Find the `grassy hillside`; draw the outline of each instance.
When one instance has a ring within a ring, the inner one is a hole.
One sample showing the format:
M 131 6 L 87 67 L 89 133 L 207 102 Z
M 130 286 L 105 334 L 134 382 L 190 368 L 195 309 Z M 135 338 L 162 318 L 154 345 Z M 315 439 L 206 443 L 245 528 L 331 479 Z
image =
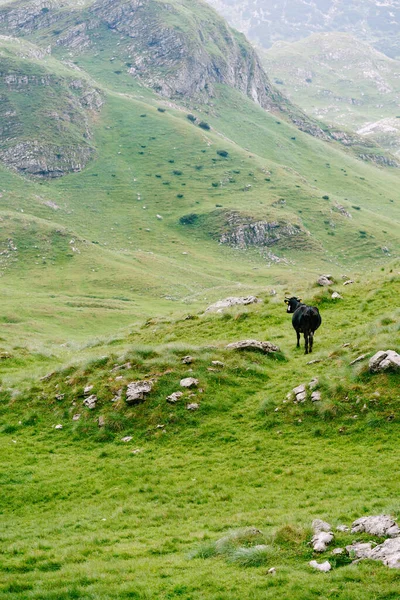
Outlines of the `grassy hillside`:
M 373 140 L 395 154 L 399 152 L 400 145 L 399 122 L 399 109 L 400 87 L 398 74 L 400 65 L 398 61 L 391 59 L 350 35 L 341 33 L 324 33 L 312 35 L 305 39 L 292 44 L 280 42 L 263 54 L 264 65 L 272 80 L 292 101 L 302 107 L 308 114 L 327 123 L 357 131 L 367 139 Z
M 1 415 L 3 517 L 9 524 L 1 539 L 3 549 L 1 598 L 33 599 L 72 598 L 211 598 L 291 598 L 332 597 L 339 598 L 394 598 L 400 593 L 398 572 L 368 560 L 356 565 L 334 561 L 329 551 L 321 558 L 330 560 L 334 568 L 330 574 L 314 573 L 307 564 L 314 557 L 309 545 L 311 520 L 320 516 L 336 526 L 366 514 L 385 512 L 398 515 L 396 479 L 399 387 L 397 374 L 370 375 L 367 370 L 367 358 L 378 349 L 397 346 L 399 314 L 392 301 L 399 294 L 399 262 L 344 289 L 340 282 L 324 293 L 306 282 L 299 290 L 304 299 L 318 304 L 323 320 L 311 358 L 295 348 L 295 337 L 283 301 L 263 295 L 263 304 L 218 315 L 194 316 L 191 320 L 158 318 L 134 328 L 128 337 L 96 347 L 97 359 L 76 355 L 74 364 L 31 386 L 19 382 L 19 392 L 2 390 Z M 129 408 L 122 399 L 111 403 L 113 396 L 129 382 L 145 377 L 155 379 L 155 388 L 143 404 Z M 253 337 L 278 343 L 282 351 L 276 359 L 255 353 L 236 353 L 225 349 L 226 342 Z M 284 400 L 292 387 L 318 376 L 322 401 L 295 405 Z M 177 405 L 166 404 L 165 397 L 179 388 L 179 380 L 188 375 L 200 379 L 192 399 L 187 392 Z M 226 539 L 227 553 L 215 554 L 215 542 L 233 531 L 256 526 L 261 532 L 256 537 L 235 533 L 237 542 Z M 83 388 L 91 384 L 99 402 L 93 411 L 83 407 Z M 334 547 L 351 543 L 356 536 L 337 532 Z M 236 549 L 257 543 L 268 544 L 263 554 Z M 330 300 L 331 289 L 339 289 L 345 298 L 339 302 Z M 368 356 L 359 364 L 348 366 L 360 353 Z M 187 411 L 187 402 L 198 402 L 198 411 Z M 190 353 L 193 364 L 182 365 L 181 358 Z M 276 576 L 266 573 L 275 566 Z

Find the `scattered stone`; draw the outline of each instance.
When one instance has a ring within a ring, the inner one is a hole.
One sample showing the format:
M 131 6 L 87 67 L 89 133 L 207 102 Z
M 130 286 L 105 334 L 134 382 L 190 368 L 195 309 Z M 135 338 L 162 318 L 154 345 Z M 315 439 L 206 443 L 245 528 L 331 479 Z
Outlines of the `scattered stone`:
M 332 532 L 321 531 L 315 534 L 312 539 L 312 543 L 314 551 L 319 552 L 325 552 L 328 546 L 332 541 L 334 537 Z
M 131 453 L 135 455 L 140 453 L 142 451 L 139 449 L 135 449 L 134 451 L 133 449 Z
M 112 398 L 111 402 L 116 402 L 120 400 L 122 396 L 122 389 L 121 389 L 117 391 L 116 395 Z
M 56 430 L 59 430 L 63 429 L 63 425 L 61 424 L 57 424 L 55 427 Z
M 311 365 L 316 364 L 322 362 L 321 359 L 315 359 L 313 360 L 312 360 L 308 362 L 307 361 L 307 365 Z
M 93 385 L 89 385 L 84 388 L 84 394 L 85 396 L 90 394 L 90 393 L 94 386 Z
M 311 400 L 312 402 L 316 402 L 321 400 L 321 392 L 319 391 L 313 391 L 311 395 Z
M 199 404 L 197 403 L 191 403 L 186 406 L 187 410 L 191 411 L 195 411 L 199 409 Z
M 105 426 L 105 420 L 104 416 L 99 416 L 98 421 L 98 425 L 100 428 Z
M 346 281 L 342 284 L 345 286 L 356 283 L 353 281 L 355 280 L 351 280 L 351 279 Z
M 181 359 L 182 364 L 192 364 L 194 360 L 195 359 L 191 356 L 186 356 Z
M 318 385 L 319 383 L 319 379 L 316 377 L 314 377 L 310 382 L 308 385 L 308 387 L 310 390 L 314 390 Z
M 333 284 L 333 281 L 326 275 L 322 275 L 318 278 L 317 283 L 318 285 L 323 286 L 328 286 Z
M 156 429 L 164 429 L 165 427 L 165 425 L 163 424 L 158 424 L 156 427 Z
M 384 371 L 392 369 L 400 369 L 400 355 L 396 352 L 392 350 L 378 351 L 369 361 L 369 370 L 373 373 Z
M 268 571 L 268 574 L 273 575 L 277 574 L 276 573 L 276 568 L 272 567 L 274 568 L 270 568 Z
M 342 532 L 346 532 L 350 531 L 350 528 L 348 526 L 344 525 L 338 525 L 336 528 L 337 531 Z
M 351 362 L 350 361 L 350 366 L 351 366 L 357 363 L 362 361 L 363 360 L 368 356 L 367 354 L 363 354 L 355 359 Z
M 137 404 L 143 402 L 145 399 L 146 395 L 150 393 L 153 387 L 153 381 L 150 380 L 146 381 L 133 382 L 129 384 L 127 389 L 126 396 L 126 400 L 127 404 Z
M 40 381 L 47 381 L 51 379 L 55 374 L 55 371 L 53 371 L 40 378 Z
M 181 380 L 180 383 L 181 387 L 187 388 L 189 389 L 195 387 L 197 387 L 199 383 L 199 380 L 195 378 L 191 377 L 189 377 Z
M 331 532 L 332 528 L 330 524 L 320 519 L 314 519 L 312 523 L 312 528 L 314 532 L 314 533 L 325 532 Z
M 120 440 L 125 443 L 126 443 L 130 442 L 133 438 L 132 436 L 126 436 Z
M 96 406 L 97 400 L 97 396 L 95 395 L 91 395 L 83 401 L 83 403 L 86 407 L 90 409 L 94 409 Z
M 173 404 L 177 403 L 179 400 L 183 395 L 183 393 L 179 391 L 177 391 L 168 396 L 166 399 L 167 402 Z
M 344 348 L 349 347 L 352 345 L 349 343 L 344 343 L 342 347 Z
M 72 418 L 73 421 L 78 421 L 80 419 L 81 415 L 82 414 L 76 413 L 78 414 L 74 414 Z
M 223 368 L 224 367 L 224 363 L 220 361 L 216 360 L 214 360 L 213 362 L 212 360 L 212 365 L 215 366 Z
M 227 349 L 240 350 L 259 350 L 265 353 L 270 353 L 279 352 L 280 348 L 268 341 L 264 342 L 259 341 L 255 340 L 244 340 L 236 342 L 227 345 Z
M 57 394 L 55 397 L 56 400 L 61 401 L 65 398 L 65 394 Z
M 332 555 L 337 556 L 337 555 L 341 555 L 346 551 L 342 548 L 336 548 L 332 551 Z
M 221 313 L 225 309 L 238 305 L 242 305 L 246 306 L 255 303 L 260 303 L 261 301 L 260 299 L 254 296 L 249 296 L 247 297 L 230 297 L 219 301 L 209 306 L 205 311 L 205 313 L 214 312 Z
M 364 532 L 372 535 L 381 536 L 379 537 L 386 536 L 395 537 L 400 535 L 400 528 L 390 515 L 379 515 L 375 516 L 363 517 L 353 522 L 351 530 L 351 533 L 360 533 Z
M 127 370 L 132 368 L 132 366 L 130 362 L 127 362 L 127 363 L 120 365 L 115 365 L 111 371 L 112 372 L 116 372 L 120 370 Z
M 343 297 L 337 292 L 333 292 L 331 298 L 334 299 L 343 299 Z
M 369 558 L 372 548 L 371 543 L 353 543 L 352 545 L 346 546 L 346 550 L 351 558 L 360 559 Z
M 299 402 L 303 402 L 305 401 L 307 396 L 306 387 L 303 383 L 293 389 L 291 393 L 295 395 L 294 401 L 295 403 Z
M 328 560 L 323 563 L 318 563 L 318 562 L 314 560 L 309 562 L 309 565 L 313 568 L 322 572 L 329 572 L 331 569 L 332 568 Z
M 384 543 L 377 546 L 371 551 L 368 557 L 373 560 L 378 560 L 390 568 L 400 569 L 400 538 L 397 537 L 392 539 L 387 539 Z

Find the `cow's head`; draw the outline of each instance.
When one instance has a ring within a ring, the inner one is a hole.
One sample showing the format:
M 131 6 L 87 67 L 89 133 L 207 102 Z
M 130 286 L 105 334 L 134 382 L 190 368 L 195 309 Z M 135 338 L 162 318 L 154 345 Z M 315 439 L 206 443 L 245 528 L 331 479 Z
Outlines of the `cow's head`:
M 284 302 L 287 304 L 287 313 L 294 313 L 296 309 L 297 309 L 301 302 L 301 299 L 296 297 L 292 297 L 290 298 L 285 298 Z

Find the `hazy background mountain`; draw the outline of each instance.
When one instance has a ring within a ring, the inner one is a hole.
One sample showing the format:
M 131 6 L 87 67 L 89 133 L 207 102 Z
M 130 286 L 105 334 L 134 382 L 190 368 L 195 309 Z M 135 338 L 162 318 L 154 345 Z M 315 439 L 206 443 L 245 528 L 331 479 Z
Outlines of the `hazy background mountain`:
M 330 32 L 348 32 L 369 43 L 382 52 L 393 58 L 400 57 L 400 42 L 398 33 L 400 25 L 400 4 L 398 0 L 386 0 L 382 2 L 375 0 L 286 0 L 282 3 L 271 0 L 208 0 L 230 23 L 243 32 L 254 42 L 267 49 L 276 41 L 295 41 L 308 37 L 311 33 Z

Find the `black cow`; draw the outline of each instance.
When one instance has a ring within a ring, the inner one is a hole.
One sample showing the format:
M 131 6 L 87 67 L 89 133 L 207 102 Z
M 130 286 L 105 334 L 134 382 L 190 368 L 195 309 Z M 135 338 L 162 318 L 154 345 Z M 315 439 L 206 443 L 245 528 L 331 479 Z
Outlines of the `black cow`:
M 300 347 L 300 334 L 303 333 L 305 341 L 305 354 L 312 353 L 313 341 L 314 332 L 320 327 L 322 320 L 318 308 L 302 304 L 301 299 L 294 297 L 284 299 L 287 306 L 287 312 L 293 314 L 292 323 L 297 335 L 297 347 Z

